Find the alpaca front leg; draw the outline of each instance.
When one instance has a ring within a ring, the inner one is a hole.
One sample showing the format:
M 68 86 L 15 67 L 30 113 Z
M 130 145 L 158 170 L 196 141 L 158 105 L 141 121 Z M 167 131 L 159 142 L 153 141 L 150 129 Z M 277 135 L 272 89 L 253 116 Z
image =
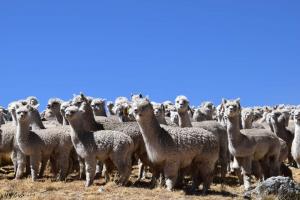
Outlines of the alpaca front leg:
M 60 181 L 65 181 L 66 178 L 68 174 L 69 164 L 69 153 L 64 152 L 64 153 L 61 152 L 58 156 L 59 173 L 59 176 L 56 178 Z
M 86 178 L 86 182 L 85 186 L 88 187 L 92 185 L 94 180 L 96 168 L 96 159 L 93 157 L 89 158 L 85 158 L 85 162 Z
M 167 190 L 170 191 L 172 191 L 174 189 L 176 182 L 178 174 L 178 165 L 175 163 L 166 163 L 165 167 L 164 168 L 164 174 L 165 174 Z
M 97 161 L 96 169 L 96 173 L 95 178 L 100 178 L 102 174 L 103 167 L 103 163 L 99 161 Z
M 144 176 L 145 178 L 145 166 L 139 158 L 138 164 L 139 170 L 138 181 L 140 181 Z
M 78 155 L 79 169 L 79 178 L 80 180 L 84 180 L 86 177 L 85 166 L 84 159 L 79 157 Z
M 39 154 L 34 154 L 36 155 L 31 155 L 30 158 L 30 164 L 31 172 L 32 180 L 35 181 L 36 181 L 38 177 L 37 178 L 39 167 L 39 166 L 41 159 L 41 155 Z
M 24 171 L 26 166 L 27 160 L 26 161 L 26 156 L 20 152 L 18 152 L 17 155 L 17 161 L 16 159 L 17 164 L 16 164 L 17 166 L 15 179 L 21 179 L 24 175 Z
M 44 156 L 42 159 L 40 170 L 39 174 L 39 178 L 42 178 L 46 167 L 48 161 L 50 157 L 51 156 Z
M 11 159 L 13 163 L 14 169 L 14 176 L 17 180 L 19 178 L 16 178 L 17 175 L 18 161 L 17 155 L 15 151 L 14 150 L 11 154 Z
M 251 188 L 251 180 L 252 166 L 252 162 L 251 158 L 243 158 L 241 166 L 243 177 L 245 191 L 249 191 Z M 237 157 L 237 159 L 239 162 L 240 164 L 240 162 Z

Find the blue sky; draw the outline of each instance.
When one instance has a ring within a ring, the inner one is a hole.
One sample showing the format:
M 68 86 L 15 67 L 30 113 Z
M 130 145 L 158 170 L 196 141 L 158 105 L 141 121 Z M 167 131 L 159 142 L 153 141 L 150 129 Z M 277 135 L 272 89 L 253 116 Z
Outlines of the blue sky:
M 231 98 L 240 97 L 243 105 L 259 105 L 283 103 L 300 104 L 299 84 L 300 66 L 300 1 L 205 1 L 191 0 L 183 1 L 171 0 L 135 1 L 131 0 L 121 1 L 29 1 L 0 1 L 0 53 L 1 87 L 0 104 L 5 106 L 11 101 L 33 95 L 38 97 L 43 108 L 50 97 L 71 98 L 73 94 L 82 91 L 91 96 L 113 99 L 119 96 L 127 96 L 134 92 L 141 92 L 149 95 L 152 100 L 160 102 L 167 99 L 174 100 L 177 95 L 183 94 L 189 97 L 191 103 L 197 105 L 204 100 L 210 100 L 218 104 L 222 97 Z

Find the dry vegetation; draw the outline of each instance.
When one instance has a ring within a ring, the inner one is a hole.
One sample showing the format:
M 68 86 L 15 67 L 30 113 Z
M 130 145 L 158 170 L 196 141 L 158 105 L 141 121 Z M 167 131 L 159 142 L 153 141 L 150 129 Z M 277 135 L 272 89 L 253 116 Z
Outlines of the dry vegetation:
M 56 199 L 117 199 L 115 200 L 124 199 L 152 200 L 169 199 L 191 199 L 189 200 L 198 199 L 242 199 L 242 195 L 243 187 L 237 184 L 237 179 L 231 176 L 227 177 L 225 186 L 224 186 L 222 191 L 220 184 L 213 184 L 210 194 L 207 196 L 201 196 L 201 194 L 191 194 L 188 192 L 188 188 L 184 190 L 178 190 L 172 193 L 168 192 L 164 189 L 159 188 L 153 189 L 149 189 L 149 178 L 140 184 L 133 184 L 137 177 L 137 169 L 134 167 L 133 174 L 130 179 L 132 184 L 128 187 L 120 187 L 111 182 L 108 184 L 104 185 L 104 181 L 102 178 L 95 181 L 94 185 L 85 189 L 83 180 L 76 180 L 76 177 L 70 176 L 66 183 L 62 182 L 57 182 L 53 180 L 53 177 L 47 176 L 39 181 L 37 182 L 32 182 L 30 178 L 24 179 L 19 181 L 13 180 L 13 170 L 12 166 L 5 166 L 0 169 L 0 199 Z M 293 168 L 294 177 L 297 182 L 300 182 L 300 170 L 295 169 Z M 51 173 L 47 172 L 48 176 Z

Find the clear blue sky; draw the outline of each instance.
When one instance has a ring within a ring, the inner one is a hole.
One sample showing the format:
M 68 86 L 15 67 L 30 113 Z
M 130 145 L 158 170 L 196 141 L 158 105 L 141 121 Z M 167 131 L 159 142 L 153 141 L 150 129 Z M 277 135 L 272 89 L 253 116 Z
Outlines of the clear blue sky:
M 210 100 L 218 104 L 222 97 L 232 98 L 241 97 L 242 105 L 258 105 L 282 103 L 300 104 L 300 1 L 238 1 L 160 0 L 143 1 L 139 0 L 101 1 L 20 1 L 0 1 L 0 67 L 1 71 L 0 104 L 6 106 L 10 101 L 32 95 L 39 97 L 43 108 L 50 97 L 71 98 L 72 94 L 82 91 L 91 96 L 113 99 L 121 95 L 128 95 L 132 92 L 141 92 L 149 95 L 153 101 L 174 100 L 175 96 L 181 94 L 188 96 L 192 103 L 197 105 L 204 100 Z

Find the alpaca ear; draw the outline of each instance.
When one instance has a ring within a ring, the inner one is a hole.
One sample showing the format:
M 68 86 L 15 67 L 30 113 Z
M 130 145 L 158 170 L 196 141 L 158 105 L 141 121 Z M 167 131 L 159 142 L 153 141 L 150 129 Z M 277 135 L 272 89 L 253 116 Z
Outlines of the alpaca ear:
M 240 98 L 236 98 L 238 99 L 235 99 L 235 102 L 240 104 Z
M 88 103 L 89 102 L 85 95 L 81 92 L 80 91 L 80 95 L 83 100 Z
M 224 98 L 222 98 L 222 104 L 226 104 L 227 102 L 228 101 Z
M 164 113 L 165 111 L 165 107 L 162 103 L 161 105 L 161 108 Z
M 140 92 L 139 97 L 139 98 L 143 98 L 143 96 Z

